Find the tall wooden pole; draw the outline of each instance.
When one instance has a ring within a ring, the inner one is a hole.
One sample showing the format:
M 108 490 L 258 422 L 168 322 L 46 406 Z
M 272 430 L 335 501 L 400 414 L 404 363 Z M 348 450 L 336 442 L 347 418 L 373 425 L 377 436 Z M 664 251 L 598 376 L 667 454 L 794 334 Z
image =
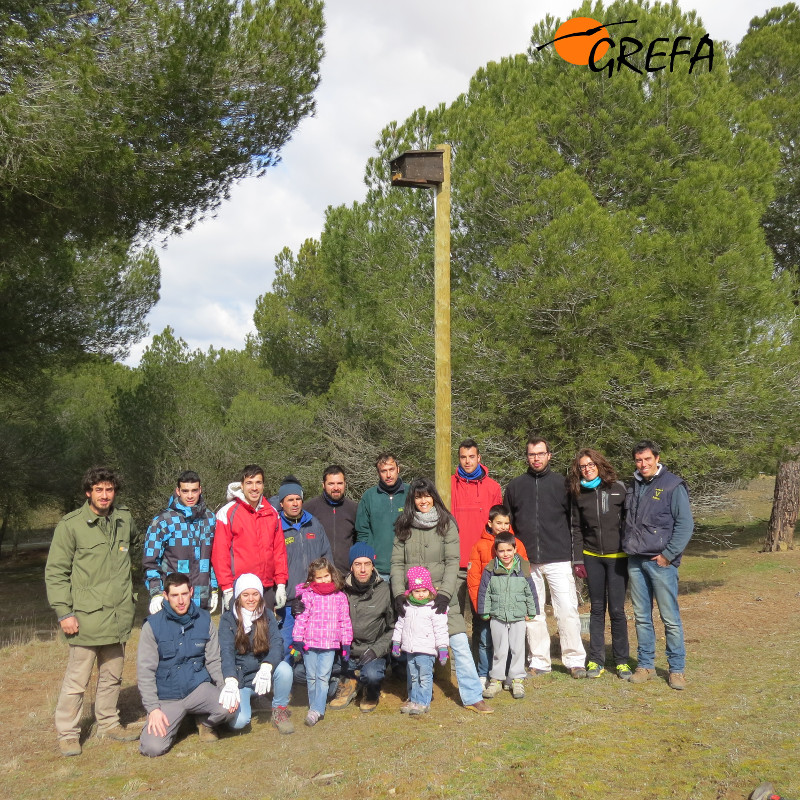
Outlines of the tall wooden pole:
M 435 302 L 435 482 L 444 504 L 450 509 L 451 409 L 450 278 L 450 228 L 451 224 L 450 191 L 450 173 L 451 151 L 450 145 L 444 144 L 435 148 L 443 152 L 444 178 L 435 193 L 435 271 L 434 280 Z

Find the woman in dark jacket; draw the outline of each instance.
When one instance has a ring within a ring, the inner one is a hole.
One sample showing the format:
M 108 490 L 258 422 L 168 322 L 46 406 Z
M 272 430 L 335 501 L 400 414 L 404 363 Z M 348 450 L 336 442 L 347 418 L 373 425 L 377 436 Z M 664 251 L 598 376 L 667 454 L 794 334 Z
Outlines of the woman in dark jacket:
M 425 567 L 430 573 L 437 595 L 434 605 L 438 613 L 447 614 L 450 644 L 461 700 L 465 707 L 480 713 L 494 712 L 482 698 L 483 688 L 479 680 L 467 637 L 465 624 L 458 601 L 457 587 L 460 559 L 459 537 L 457 524 L 444 505 L 433 483 L 429 480 L 422 478 L 413 480 L 407 491 L 404 509 L 395 522 L 395 535 L 391 559 L 391 589 L 395 600 L 397 613 L 404 613 L 404 596 L 408 569 L 415 566 Z
M 234 586 L 234 602 L 221 616 L 219 626 L 219 640 L 222 668 L 225 684 L 220 696 L 220 703 L 229 710 L 238 709 L 238 714 L 229 724 L 235 731 L 243 728 L 251 721 L 251 699 L 253 694 L 263 695 L 273 689 L 272 722 L 283 735 L 294 731 L 287 707 L 293 678 L 291 667 L 283 659 L 283 641 L 273 612 L 264 605 L 262 581 L 254 574 L 246 573 L 238 577 Z
M 621 547 L 621 535 L 624 523 L 625 486 L 617 477 L 612 465 L 595 449 L 583 449 L 578 452 L 570 467 L 569 484 L 572 501 L 571 510 L 573 536 L 581 539 L 591 604 L 590 635 L 587 669 L 587 677 L 596 678 L 603 674 L 605 658 L 605 615 L 607 606 L 611 623 L 612 649 L 618 678 L 630 680 L 628 629 L 624 606 L 628 579 L 627 558 Z

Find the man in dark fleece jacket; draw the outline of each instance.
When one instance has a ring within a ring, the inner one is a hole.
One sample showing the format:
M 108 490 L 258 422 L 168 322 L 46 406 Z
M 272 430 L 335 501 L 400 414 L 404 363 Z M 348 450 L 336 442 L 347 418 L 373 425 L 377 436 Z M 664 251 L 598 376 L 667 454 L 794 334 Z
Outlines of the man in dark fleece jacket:
M 694 528 L 687 486 L 684 480 L 668 471 L 660 462 L 659 447 L 650 440 L 642 440 L 632 449 L 636 468 L 633 480 L 628 486 L 625 504 L 626 513 L 622 547 L 628 555 L 629 582 L 638 643 L 638 665 L 631 679 L 632 683 L 643 683 L 654 677 L 655 635 L 653 619 L 653 600 L 657 602 L 660 616 L 664 624 L 670 688 L 684 690 L 685 645 L 678 601 L 678 567 Z
M 551 451 L 546 439 L 531 436 L 526 444 L 527 472 L 511 481 L 506 489 L 504 502 L 511 512 L 512 526 L 516 535 L 523 543 L 527 552 L 538 597 L 545 598 L 545 578 L 550 590 L 551 600 L 559 631 L 562 662 L 574 678 L 586 678 L 585 652 L 581 638 L 576 586 L 573 573 L 585 579 L 582 551 L 571 535 L 569 497 L 566 478 L 550 470 Z M 527 637 L 531 656 L 528 672 L 534 675 L 551 672 L 551 646 L 542 599 L 541 613 L 527 623 Z
M 331 548 L 334 566 L 344 575 L 350 570 L 349 551 L 355 540 L 355 523 L 357 504 L 346 496 L 347 484 L 343 467 L 333 464 L 325 469 L 322 479 L 322 494 L 306 501 L 303 508 L 318 519 L 325 529 Z

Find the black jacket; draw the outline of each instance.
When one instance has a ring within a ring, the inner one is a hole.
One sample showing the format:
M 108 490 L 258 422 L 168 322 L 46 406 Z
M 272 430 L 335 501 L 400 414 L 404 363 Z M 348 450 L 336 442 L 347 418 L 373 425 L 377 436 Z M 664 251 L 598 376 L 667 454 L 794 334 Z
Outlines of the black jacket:
M 355 542 L 355 520 L 357 508 L 357 503 L 345 497 L 340 505 L 331 505 L 323 494 L 304 502 L 304 508 L 319 520 L 326 532 L 332 553 L 334 565 L 345 576 L 350 569 L 349 550 Z
M 599 555 L 607 555 L 622 552 L 621 539 L 625 516 L 626 486 L 620 481 L 616 481 L 610 488 L 602 485 L 595 489 L 581 489 L 580 496 L 572 498 L 572 535 L 582 542 L 581 549 L 590 551 Z
M 570 501 L 565 477 L 552 472 L 549 467 L 537 474 L 531 469 L 510 482 L 505 490 L 504 503 L 510 509 L 513 531 L 524 543 L 531 564 L 563 562 L 583 563 L 582 549 L 579 536 L 574 541 L 570 528 Z
M 353 637 L 351 652 L 353 658 L 359 660 L 367 649 L 372 649 L 377 657 L 385 656 L 390 651 L 395 618 L 388 582 L 384 581 L 375 571 L 375 582 L 366 592 L 360 593 L 353 588 L 354 582 L 352 572 L 346 576 L 344 590 L 349 603 Z

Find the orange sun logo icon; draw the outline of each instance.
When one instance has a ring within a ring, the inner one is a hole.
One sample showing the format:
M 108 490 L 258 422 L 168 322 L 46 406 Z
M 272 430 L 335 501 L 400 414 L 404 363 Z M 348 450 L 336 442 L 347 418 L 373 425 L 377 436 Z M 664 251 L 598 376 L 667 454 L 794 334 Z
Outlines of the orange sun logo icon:
M 591 18 L 585 17 L 575 17 L 566 21 L 557 29 L 554 42 L 555 50 L 561 58 L 575 65 L 588 65 L 591 51 L 597 42 L 604 38 L 609 38 L 608 31 L 603 24 Z M 609 42 L 604 42 L 596 48 L 593 60 L 597 61 L 605 55 L 609 48 Z

